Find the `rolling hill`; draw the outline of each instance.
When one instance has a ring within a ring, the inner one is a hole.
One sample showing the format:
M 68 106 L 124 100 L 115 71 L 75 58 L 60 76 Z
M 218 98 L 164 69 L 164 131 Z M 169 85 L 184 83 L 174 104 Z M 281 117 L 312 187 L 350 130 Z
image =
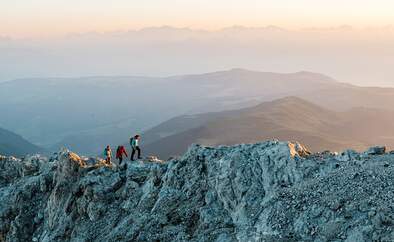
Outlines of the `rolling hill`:
M 0 155 L 5 155 L 9 156 L 10 155 L 19 157 L 28 154 L 32 154 L 45 152 L 43 151 L 45 150 L 29 142 L 22 137 L 14 133 L 4 129 L 0 128 Z
M 270 102 L 265 102 L 254 107 L 224 112 L 181 116 L 170 120 L 146 132 L 143 136 L 145 140 L 145 154 L 153 154 L 166 158 L 183 153 L 191 143 L 200 143 L 206 145 L 230 145 L 242 143 L 251 143 L 269 139 L 294 140 L 304 143 L 313 151 L 333 150 L 338 151 L 347 148 L 361 150 L 376 144 L 385 144 L 394 149 L 394 111 L 368 108 L 352 108 L 346 111 L 333 111 L 321 107 L 297 97 L 287 97 Z M 174 133 L 177 126 L 182 127 L 180 132 Z

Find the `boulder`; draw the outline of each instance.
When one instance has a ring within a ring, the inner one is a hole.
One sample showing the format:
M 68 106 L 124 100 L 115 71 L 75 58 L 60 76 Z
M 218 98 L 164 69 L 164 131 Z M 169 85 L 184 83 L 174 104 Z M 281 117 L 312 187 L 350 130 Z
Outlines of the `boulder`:
M 373 146 L 375 147 L 370 147 L 366 152 L 365 150 L 365 154 L 370 155 L 382 155 L 386 153 L 386 147 L 384 146 Z

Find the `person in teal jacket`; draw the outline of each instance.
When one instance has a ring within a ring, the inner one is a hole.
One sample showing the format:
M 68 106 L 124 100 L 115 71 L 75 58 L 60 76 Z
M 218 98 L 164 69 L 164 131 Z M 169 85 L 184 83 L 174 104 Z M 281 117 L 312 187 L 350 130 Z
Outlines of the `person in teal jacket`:
M 139 146 L 140 136 L 138 135 L 133 136 L 135 137 L 130 138 L 130 143 L 132 150 L 132 152 L 130 158 L 131 161 L 134 161 L 134 157 L 136 150 L 137 152 L 137 159 L 141 159 L 141 150 Z

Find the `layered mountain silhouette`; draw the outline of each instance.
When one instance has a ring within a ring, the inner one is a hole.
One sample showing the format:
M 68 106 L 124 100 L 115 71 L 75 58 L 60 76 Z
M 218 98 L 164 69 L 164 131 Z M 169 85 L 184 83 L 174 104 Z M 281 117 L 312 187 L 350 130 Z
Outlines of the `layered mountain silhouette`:
M 234 109 L 254 105 L 262 101 L 270 100 L 290 94 L 294 95 L 308 91 L 313 92 L 319 89 L 341 85 L 331 78 L 324 75 L 308 72 L 299 72 L 286 74 L 250 71 L 242 69 L 231 69 L 233 70 L 215 72 L 197 75 L 190 75 L 159 78 L 141 77 L 95 77 L 73 78 L 48 78 L 22 79 L 0 84 L 0 112 L 8 114 L 0 120 L 0 126 L 22 135 L 35 143 L 45 147 L 57 150 L 64 145 L 78 152 L 94 154 L 101 151 L 102 147 L 108 144 L 119 143 L 127 139 L 131 134 L 145 130 L 178 115 L 196 113 Z
M 189 115 L 199 113 L 218 112 L 255 106 L 262 102 L 270 101 L 288 96 L 297 96 L 325 108 L 337 111 L 343 111 L 356 107 L 362 107 L 394 110 L 394 88 L 384 88 L 359 87 L 338 82 L 325 75 L 309 72 L 283 73 L 261 72 L 242 69 L 229 70 L 195 75 L 176 76 L 159 78 L 143 77 L 94 77 L 72 78 L 42 78 L 17 80 L 0 84 L 0 113 L 8 113 L 0 121 L 0 126 L 19 134 L 38 145 L 56 151 L 63 146 L 84 154 L 98 154 L 106 144 L 116 145 L 122 143 L 135 133 L 141 133 L 171 118 L 181 115 Z
M 0 128 L 0 155 L 10 155 L 19 157 L 28 154 L 43 153 L 45 150 L 33 144 L 26 140 L 22 137 L 10 131 Z
M 384 144 L 390 147 L 394 147 L 394 111 L 368 108 L 352 108 L 346 111 L 332 111 L 297 97 L 288 97 L 274 101 L 263 103 L 254 107 L 231 111 L 181 116 L 170 120 L 144 133 L 145 145 L 145 152 L 149 154 L 156 154 L 163 158 L 182 154 L 192 142 L 207 145 L 230 145 L 242 143 L 252 143 L 262 140 L 270 139 L 291 140 L 301 141 L 313 151 L 333 150 L 338 151 L 349 148 L 361 150 L 376 144 Z

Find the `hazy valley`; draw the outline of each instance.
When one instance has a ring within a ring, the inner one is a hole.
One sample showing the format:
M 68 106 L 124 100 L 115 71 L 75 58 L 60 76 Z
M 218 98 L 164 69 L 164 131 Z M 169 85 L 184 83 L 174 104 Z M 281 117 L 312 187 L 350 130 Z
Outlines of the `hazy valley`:
M 197 75 L 178 76 L 162 78 L 136 77 L 109 77 L 22 79 L 0 84 L 0 112 L 6 114 L 0 120 L 0 127 L 13 131 L 33 143 L 52 151 L 56 151 L 63 146 L 84 154 L 99 154 L 105 145 L 110 144 L 114 146 L 126 142 L 130 136 L 136 133 L 142 133 L 147 136 L 142 140 L 150 154 L 154 154 L 157 147 L 152 142 L 172 143 L 169 138 L 180 139 L 182 145 L 176 153 L 180 155 L 191 142 L 200 142 L 211 144 L 249 142 L 277 137 L 288 140 L 300 139 L 314 150 L 327 149 L 341 149 L 345 147 L 364 148 L 374 142 L 381 142 L 390 146 L 392 142 L 390 135 L 384 136 L 381 131 L 369 133 L 370 141 L 366 142 L 362 124 L 367 120 L 377 124 L 371 127 L 385 127 L 389 122 L 394 100 L 394 89 L 390 88 L 360 87 L 335 81 L 334 79 L 317 73 L 303 72 L 284 74 L 233 69 L 228 71 L 222 71 Z M 279 110 L 286 125 L 261 120 L 273 114 L 263 108 L 258 115 L 248 115 L 247 119 L 258 130 L 253 134 L 230 124 L 229 120 L 223 119 L 216 121 L 226 123 L 221 127 L 230 129 L 222 132 L 231 133 L 231 138 L 209 138 L 210 124 L 206 126 L 207 121 L 213 122 L 213 117 L 227 115 L 227 113 L 210 114 L 209 112 L 221 112 L 227 110 L 230 116 L 241 119 L 244 112 L 239 108 L 249 108 L 267 101 L 283 98 L 290 96 L 298 97 L 320 107 L 312 113 L 297 105 Z M 308 127 L 310 116 L 315 117 L 319 124 Z M 331 122 L 340 112 L 345 117 Z M 337 130 L 339 135 L 326 133 L 331 129 Z M 184 115 L 185 121 L 172 118 Z M 189 138 L 179 138 L 182 134 Z M 171 136 L 159 141 L 163 136 Z M 385 125 L 378 125 L 381 120 Z M 174 153 L 169 149 L 167 154 Z M 357 137 L 353 143 L 349 142 Z M 376 112 L 375 116 L 370 113 Z

